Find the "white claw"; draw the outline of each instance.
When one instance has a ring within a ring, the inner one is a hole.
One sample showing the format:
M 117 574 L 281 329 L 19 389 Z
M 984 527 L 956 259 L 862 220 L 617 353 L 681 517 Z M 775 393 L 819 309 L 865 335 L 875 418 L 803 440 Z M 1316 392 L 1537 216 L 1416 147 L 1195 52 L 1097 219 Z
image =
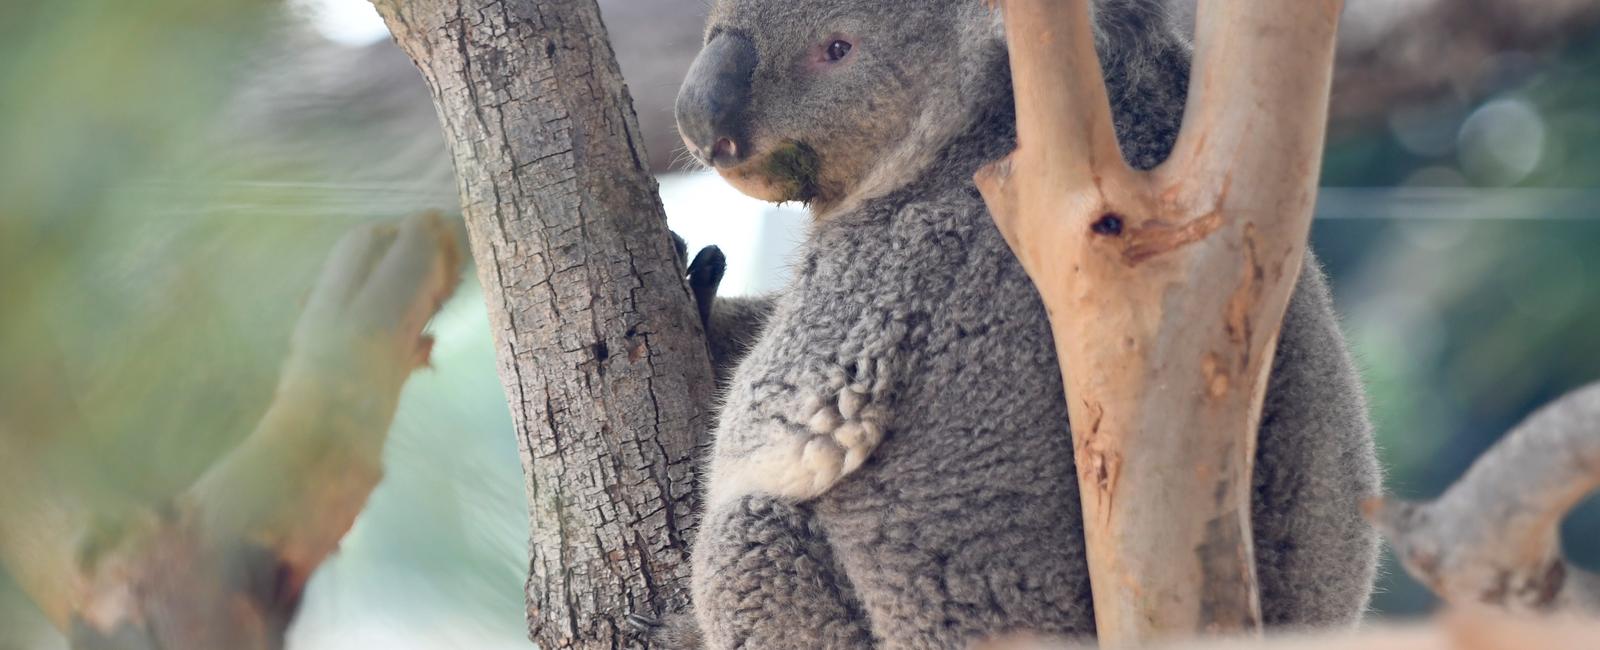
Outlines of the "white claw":
M 808 417 L 823 409 L 827 404 L 820 394 L 808 391 L 802 395 L 800 410 L 802 417 Z
M 832 366 L 826 370 L 828 387 L 834 390 L 839 390 L 852 380 L 845 372 L 843 368 L 836 366 Z
M 882 442 L 884 435 L 882 426 L 874 419 L 864 419 L 859 421 L 862 434 L 859 446 L 865 448 L 870 449 L 875 447 Z
M 850 387 L 840 392 L 838 400 L 838 408 L 841 415 L 848 420 L 855 420 L 868 401 L 868 397 L 863 390 L 858 392 L 854 387 Z
M 825 406 L 812 415 L 808 423 L 810 430 L 819 435 L 830 435 L 842 424 L 842 419 L 838 411 L 830 406 Z
M 864 423 L 857 421 L 851 421 L 845 423 L 834 430 L 833 436 L 839 445 L 849 450 L 857 449 L 868 445 Z
M 818 494 L 832 484 L 841 474 L 841 468 L 844 458 L 843 450 L 831 440 L 819 437 L 808 442 L 802 455 L 801 467 L 812 476 L 811 486 L 812 494 Z
M 868 449 L 853 447 L 846 452 L 843 463 L 841 475 L 848 475 L 861 467 L 865 462 L 869 453 Z

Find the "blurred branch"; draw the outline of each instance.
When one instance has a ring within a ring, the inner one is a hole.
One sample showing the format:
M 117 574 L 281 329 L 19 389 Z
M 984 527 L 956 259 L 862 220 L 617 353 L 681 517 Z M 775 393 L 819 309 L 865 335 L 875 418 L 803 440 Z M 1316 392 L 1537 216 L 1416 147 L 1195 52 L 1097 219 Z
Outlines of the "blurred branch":
M 1194 641 L 1145 647 L 1155 650 L 1524 650 L 1530 648 L 1572 650 L 1591 647 L 1600 634 L 1600 621 L 1571 618 L 1565 619 L 1514 618 L 1481 612 L 1448 614 L 1433 624 L 1372 629 L 1356 632 L 1278 636 L 1261 639 Z M 1093 645 L 1041 639 L 1015 638 L 979 646 L 974 650 L 1092 650 Z
M 278 648 L 310 573 L 334 551 L 381 475 L 380 454 L 402 385 L 414 369 L 426 363 L 431 340 L 422 334 L 425 324 L 456 285 L 461 258 L 455 233 L 437 216 L 429 215 L 393 225 L 365 226 L 340 240 L 295 329 L 292 351 L 271 407 L 252 434 L 163 509 L 124 517 L 98 511 L 19 455 L 7 456 L 1 471 L 8 500 L 0 519 L 0 560 L 52 621 L 72 636 L 75 646 L 95 648 Z
M 1342 22 L 1336 61 L 1331 117 L 1336 130 L 1349 131 L 1383 119 L 1395 108 L 1447 99 L 1469 102 L 1500 89 L 1496 86 L 1504 83 L 1501 54 L 1549 56 L 1576 39 L 1591 37 L 1600 21 L 1600 0 L 1350 0 Z
M 1564 559 L 1559 546 L 1559 525 L 1567 512 L 1600 486 L 1600 383 L 1575 391 L 1535 413 L 1492 448 L 1441 498 L 1423 505 L 1390 500 L 1371 503 L 1368 514 L 1393 545 L 1397 556 L 1411 573 L 1447 601 L 1459 605 L 1485 604 L 1522 612 L 1577 611 L 1600 615 L 1600 576 L 1577 568 Z

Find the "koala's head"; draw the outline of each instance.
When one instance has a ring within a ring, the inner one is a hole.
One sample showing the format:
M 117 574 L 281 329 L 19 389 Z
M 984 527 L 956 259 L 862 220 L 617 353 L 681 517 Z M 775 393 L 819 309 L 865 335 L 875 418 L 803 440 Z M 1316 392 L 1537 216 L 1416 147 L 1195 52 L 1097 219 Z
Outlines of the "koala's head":
M 704 48 L 690 69 L 676 102 L 677 123 L 692 156 L 712 167 L 742 192 L 767 201 L 806 201 L 820 214 L 869 188 L 901 182 L 925 163 L 930 151 L 968 122 L 976 106 L 993 93 L 982 87 L 997 82 L 989 72 L 1005 53 L 998 20 L 981 0 L 717 0 L 710 13 Z

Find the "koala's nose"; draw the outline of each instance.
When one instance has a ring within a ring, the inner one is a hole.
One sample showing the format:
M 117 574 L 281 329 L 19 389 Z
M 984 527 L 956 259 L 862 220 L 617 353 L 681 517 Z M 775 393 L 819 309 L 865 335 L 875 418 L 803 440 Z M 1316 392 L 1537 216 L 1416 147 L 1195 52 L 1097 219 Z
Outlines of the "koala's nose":
M 713 37 L 693 62 L 676 100 L 675 112 L 680 132 L 685 142 L 698 157 L 718 167 L 730 167 L 742 162 L 749 153 L 747 137 L 747 110 L 750 104 L 753 75 L 760 58 L 752 41 L 743 35 L 724 32 Z

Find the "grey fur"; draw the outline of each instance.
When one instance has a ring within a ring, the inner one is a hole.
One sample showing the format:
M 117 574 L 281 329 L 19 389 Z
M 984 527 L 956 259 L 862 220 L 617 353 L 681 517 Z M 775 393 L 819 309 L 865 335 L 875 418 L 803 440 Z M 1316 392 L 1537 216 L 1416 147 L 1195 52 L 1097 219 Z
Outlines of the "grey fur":
M 765 322 L 769 319 L 775 301 L 767 297 L 740 297 L 736 298 L 717 298 L 712 306 L 708 326 L 708 344 L 712 362 L 719 385 L 725 384 L 739 361 L 745 357 L 760 335 Z
M 775 299 L 770 317 L 730 381 L 710 463 L 706 514 L 693 557 L 695 614 L 707 648 L 959 648 L 974 640 L 1019 630 L 1073 636 L 1094 632 L 1066 407 L 1048 323 L 1032 285 L 993 225 L 970 178 L 975 170 L 1015 145 L 1009 72 L 997 22 L 977 0 L 719 0 L 712 12 L 712 31 L 733 29 L 753 37 L 761 53 L 748 127 L 758 143 L 789 139 L 809 143 L 821 154 L 822 171 L 848 180 L 820 204 L 792 284 Z M 1255 477 L 1255 539 L 1265 620 L 1273 626 L 1343 626 L 1357 621 L 1367 602 L 1376 562 L 1377 537 L 1357 512 L 1360 499 L 1378 493 L 1378 473 L 1362 390 L 1336 322 L 1326 284 L 1309 258 L 1287 315 L 1265 405 Z M 1148 169 L 1167 155 L 1181 118 L 1188 73 L 1189 46 L 1152 0 L 1104 0 L 1096 7 L 1100 46 L 1120 140 L 1131 163 Z M 851 66 L 807 76 L 793 64 L 818 42 L 840 32 L 858 39 Z

